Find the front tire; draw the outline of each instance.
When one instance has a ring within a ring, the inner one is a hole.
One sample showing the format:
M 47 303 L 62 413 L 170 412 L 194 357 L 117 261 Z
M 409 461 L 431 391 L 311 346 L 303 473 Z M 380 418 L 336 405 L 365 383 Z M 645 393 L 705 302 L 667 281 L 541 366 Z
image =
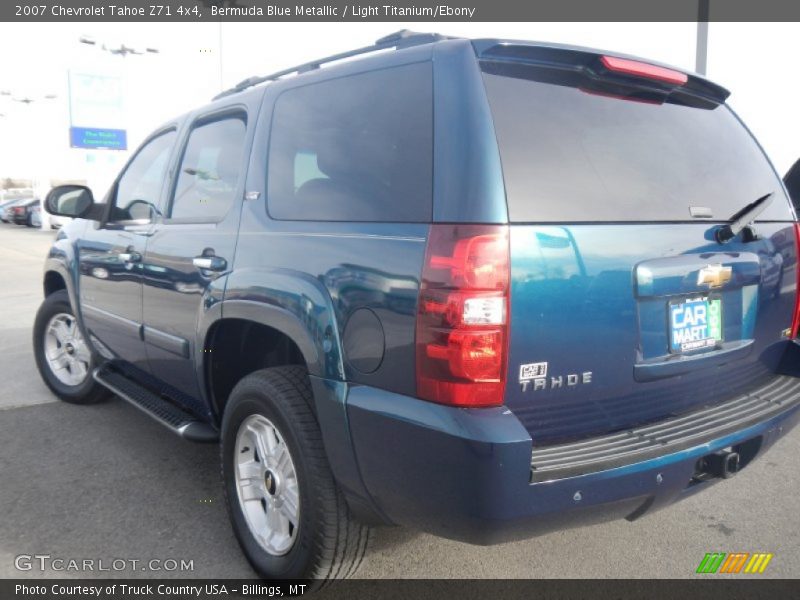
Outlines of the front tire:
M 313 400 L 307 373 L 303 367 L 289 366 L 259 370 L 242 379 L 232 392 L 223 417 L 221 450 L 222 474 L 229 512 L 235 534 L 249 562 L 261 576 L 271 579 L 311 579 L 320 581 L 350 577 L 355 574 L 366 552 L 370 534 L 368 527 L 354 520 L 330 470 L 318 423 L 310 407 Z
M 36 364 L 42 378 L 50 390 L 63 401 L 76 404 L 90 404 L 98 402 L 108 397 L 110 393 L 91 378 L 96 361 L 78 326 L 77 320 L 71 307 L 67 291 L 59 290 L 46 297 L 36 315 L 33 332 L 33 342 Z

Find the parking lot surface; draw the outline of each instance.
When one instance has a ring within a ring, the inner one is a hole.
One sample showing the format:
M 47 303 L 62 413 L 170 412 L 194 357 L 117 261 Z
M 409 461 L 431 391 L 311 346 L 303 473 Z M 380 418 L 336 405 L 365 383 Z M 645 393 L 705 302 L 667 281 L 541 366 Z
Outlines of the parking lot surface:
M 0 315 L 0 344 L 0 577 L 79 576 L 75 573 L 15 569 L 15 556 L 44 554 L 67 559 L 180 560 L 192 561 L 192 572 L 141 572 L 141 567 L 114 572 L 84 572 L 81 576 L 238 578 L 255 576 L 240 551 L 229 526 L 219 481 L 218 448 L 214 445 L 197 445 L 181 440 L 120 399 L 89 407 L 63 404 L 50 394 L 37 375 L 32 354 L 31 327 L 42 296 L 42 262 L 54 234 L 12 225 L 0 224 Z M 633 523 L 621 521 L 558 532 L 522 542 L 489 547 L 471 546 L 400 528 L 379 528 L 358 576 L 369 578 L 515 578 L 578 577 L 582 578 L 693 577 L 706 552 L 770 552 L 775 555 L 762 577 L 797 577 L 800 573 L 800 430 L 795 430 L 740 475 L 668 508 Z M 401 475 L 413 483 L 413 472 Z

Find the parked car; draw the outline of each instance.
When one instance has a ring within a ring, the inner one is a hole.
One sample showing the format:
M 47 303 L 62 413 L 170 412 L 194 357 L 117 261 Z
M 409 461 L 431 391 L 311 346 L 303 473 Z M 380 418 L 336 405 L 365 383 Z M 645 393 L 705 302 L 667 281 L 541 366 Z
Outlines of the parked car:
M 7 222 L 5 216 L 6 218 L 5 211 L 6 207 L 12 204 L 18 200 L 14 199 L 3 199 L 0 203 L 0 220 L 3 222 Z
M 8 223 L 12 222 L 13 218 L 13 208 L 19 205 L 28 201 L 30 199 L 22 199 L 17 198 L 13 199 L 4 201 L 2 205 L 0 205 L 0 218 L 3 222 Z
M 88 187 L 55 187 L 47 197 L 48 212 L 80 218 L 62 230 L 45 264 L 44 298 L 32 331 L 37 365 L 48 388 L 67 403 L 88 404 L 116 393 L 188 441 L 220 442 L 222 470 L 232 526 L 248 560 L 263 577 L 328 579 L 354 574 L 369 544 L 371 525 L 392 523 L 475 544 L 493 544 L 596 520 L 642 517 L 747 468 L 800 420 L 800 317 L 796 309 L 798 232 L 789 200 L 767 157 L 727 104 L 728 90 L 698 75 L 642 60 L 583 48 L 505 40 L 469 40 L 400 31 L 366 48 L 243 82 L 209 104 L 167 122 L 148 137 L 119 174 L 106 204 L 96 204 Z M 769 473 L 788 476 L 793 465 L 778 465 Z M 757 508 L 741 505 L 741 520 Z
M 28 226 L 30 227 L 41 228 L 42 224 L 41 211 L 41 203 L 39 202 L 33 206 L 30 212 Z
M 11 220 L 18 225 L 31 225 L 32 211 L 36 208 L 40 206 L 40 199 L 29 199 L 13 206 L 11 214 Z

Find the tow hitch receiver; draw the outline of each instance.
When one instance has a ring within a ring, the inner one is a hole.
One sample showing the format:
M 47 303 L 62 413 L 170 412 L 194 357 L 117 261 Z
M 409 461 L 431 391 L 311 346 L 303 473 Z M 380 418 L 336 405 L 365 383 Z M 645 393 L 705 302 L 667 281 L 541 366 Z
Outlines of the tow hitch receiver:
M 740 461 L 739 453 L 731 450 L 722 450 L 715 453 L 705 456 L 698 460 L 696 468 L 697 473 L 696 479 L 706 479 L 716 477 L 725 479 L 733 477 L 739 471 Z

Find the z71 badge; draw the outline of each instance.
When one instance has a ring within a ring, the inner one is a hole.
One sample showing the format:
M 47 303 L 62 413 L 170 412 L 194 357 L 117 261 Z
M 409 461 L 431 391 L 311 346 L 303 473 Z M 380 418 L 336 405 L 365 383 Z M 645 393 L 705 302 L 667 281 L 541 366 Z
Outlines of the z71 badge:
M 535 391 L 550 389 L 566 388 L 592 383 L 592 372 L 573 373 L 564 375 L 553 376 L 547 377 L 548 367 L 548 362 L 522 364 L 520 367 L 519 380 L 522 392 L 530 390 Z
M 534 363 L 524 364 L 520 366 L 520 373 L 519 378 L 520 382 L 527 381 L 542 377 L 546 377 L 548 364 L 547 362 L 542 362 L 538 363 Z

